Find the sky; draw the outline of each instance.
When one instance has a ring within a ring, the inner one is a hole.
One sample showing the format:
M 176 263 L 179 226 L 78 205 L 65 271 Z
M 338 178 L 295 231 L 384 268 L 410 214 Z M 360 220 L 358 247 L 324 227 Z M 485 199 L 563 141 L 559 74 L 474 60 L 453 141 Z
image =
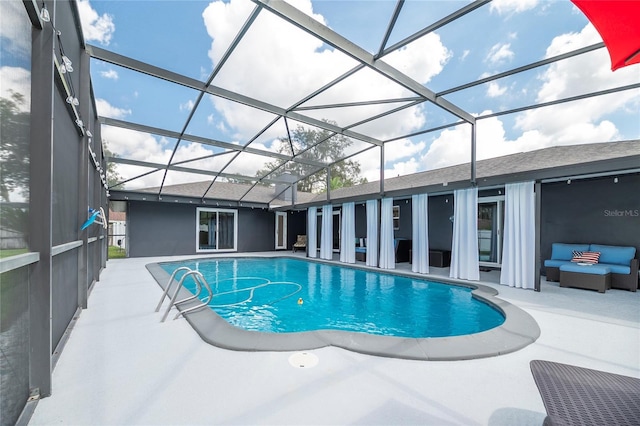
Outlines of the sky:
M 382 58 L 382 60 L 436 93 L 539 60 L 603 41 L 584 15 L 570 1 L 496 0 Z M 202 81 L 207 81 L 256 5 L 250 1 L 156 1 L 80 0 L 78 4 L 86 43 Z M 213 85 L 287 109 L 357 64 L 353 59 L 263 10 L 214 79 Z M 477 160 L 553 146 L 635 139 L 640 138 L 640 88 L 560 105 L 482 119 L 477 122 Z M 612 71 L 606 48 L 444 96 L 448 101 L 477 117 L 529 105 L 640 82 L 640 64 Z M 401 137 L 460 120 L 448 112 L 427 102 L 350 129 L 385 142 L 384 176 L 388 178 L 468 162 L 471 154 L 469 124 L 409 137 Z M 198 92 L 93 59 L 90 66 L 99 115 L 178 132 L 182 131 L 198 97 Z M 190 134 L 236 144 L 273 152 L 277 150 L 287 130 L 282 120 L 260 134 L 275 115 L 206 94 L 185 130 Z M 290 0 L 290 4 L 368 52 L 378 53 L 395 7 L 395 1 Z M 307 106 L 411 97 L 415 94 L 369 69 L 365 69 L 302 105 Z M 253 176 L 272 158 L 244 152 L 228 165 L 235 153 L 203 144 L 180 142 L 172 162 L 207 158 L 187 163 L 183 166 Z M 102 128 L 103 143 L 118 156 L 153 163 L 167 164 L 176 143 L 175 139 L 107 126 Z M 406 1 L 386 48 L 470 3 L 461 1 Z M 327 109 L 321 108 L 300 111 L 314 119 L 330 119 L 345 127 L 374 114 L 390 110 L 401 103 Z M 380 150 L 374 147 L 352 157 L 360 163 L 363 176 L 372 181 L 380 179 Z M 212 176 L 171 171 L 164 185 L 206 180 Z M 153 173 L 126 183 L 128 189 L 159 186 L 163 173 Z M 122 178 L 131 179 L 153 169 L 119 164 L 117 168 Z M 371 145 L 355 139 L 346 153 L 358 153 Z M 302 124 L 289 119 L 289 128 Z

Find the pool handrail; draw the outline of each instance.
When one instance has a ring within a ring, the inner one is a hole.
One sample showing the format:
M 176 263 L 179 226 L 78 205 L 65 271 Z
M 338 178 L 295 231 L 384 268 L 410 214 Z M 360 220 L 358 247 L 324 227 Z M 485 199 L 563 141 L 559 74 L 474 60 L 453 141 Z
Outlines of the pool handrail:
M 207 301 L 178 313 L 174 319 L 178 318 L 182 313 L 206 306 L 213 296 L 213 292 L 201 273 L 198 271 L 190 270 L 183 275 L 178 283 L 168 306 L 160 322 L 164 322 L 173 306 L 178 304 L 198 298 L 202 290 L 203 282 L 209 294 L 205 299 Z M 194 275 L 193 279 L 196 284 L 197 290 L 194 295 L 178 301 L 176 299 L 179 292 L 183 285 L 184 281 L 187 277 Z
M 199 294 L 201 293 L 203 284 L 207 290 L 209 294 L 202 300 L 200 304 L 191 307 L 180 311 L 175 315 L 174 320 L 178 318 L 179 316 L 204 307 L 207 307 L 213 297 L 213 292 L 210 286 L 204 277 L 201 273 L 197 271 L 193 271 L 195 276 L 195 280 L 198 286 L 198 291 L 196 295 L 182 300 L 175 303 L 176 305 L 183 302 L 196 298 L 199 298 Z
M 159 311 L 166 296 L 167 296 L 175 276 L 178 272 L 182 270 L 191 271 L 191 269 L 190 268 L 186 266 L 182 266 L 173 271 L 173 272 L 170 277 L 166 287 L 155 310 L 155 313 Z

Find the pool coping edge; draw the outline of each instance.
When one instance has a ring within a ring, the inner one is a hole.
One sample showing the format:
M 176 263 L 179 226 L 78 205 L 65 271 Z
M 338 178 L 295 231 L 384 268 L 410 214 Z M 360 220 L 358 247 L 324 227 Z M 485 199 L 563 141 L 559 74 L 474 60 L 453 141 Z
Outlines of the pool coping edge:
M 207 343 L 222 348 L 241 351 L 294 351 L 309 350 L 332 346 L 364 354 L 385 357 L 416 360 L 449 361 L 492 357 L 517 351 L 536 341 L 540 335 L 540 329 L 533 317 L 520 308 L 497 297 L 499 292 L 492 287 L 478 283 L 448 278 L 361 266 L 356 264 L 337 264 L 341 266 L 414 278 L 431 280 L 471 288 L 473 296 L 499 309 L 505 316 L 505 322 L 499 326 L 483 332 L 460 336 L 424 338 L 410 338 L 376 335 L 336 330 L 324 330 L 290 333 L 268 333 L 245 330 L 230 324 L 211 309 L 200 309 L 183 315 L 199 336 Z M 168 262 L 158 262 L 145 265 L 163 291 L 170 276 L 159 264 Z M 183 303 L 178 309 L 184 310 L 194 306 L 197 301 Z M 275 254 L 269 257 L 300 259 L 302 258 L 280 254 Z M 310 257 L 303 260 L 336 265 L 336 262 L 325 262 Z M 182 288 L 179 298 L 188 297 L 191 293 Z M 167 310 L 168 301 L 164 302 L 161 311 Z M 255 257 L 249 255 L 241 257 Z

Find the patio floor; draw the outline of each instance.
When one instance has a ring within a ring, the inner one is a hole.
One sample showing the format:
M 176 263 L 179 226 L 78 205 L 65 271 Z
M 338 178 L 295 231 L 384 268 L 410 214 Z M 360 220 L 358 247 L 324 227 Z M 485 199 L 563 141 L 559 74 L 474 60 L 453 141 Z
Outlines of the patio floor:
M 497 272 L 482 273 L 482 283 L 496 288 L 501 298 L 522 308 L 535 318 L 541 329 L 541 336 L 535 343 L 517 352 L 492 358 L 447 362 L 412 361 L 369 356 L 331 347 L 309 351 L 320 359 L 316 367 L 296 368 L 288 362 L 293 352 L 238 352 L 221 349 L 204 343 L 184 319 L 160 323 L 160 314 L 153 312 L 162 291 L 145 267 L 148 263 L 179 259 L 179 256 L 109 260 L 89 299 L 89 308 L 80 315 L 53 372 L 53 396 L 40 400 L 30 421 L 31 425 L 228 424 L 276 424 L 280 425 L 325 424 L 518 425 L 541 425 L 545 415 L 544 407 L 530 372 L 529 362 L 534 359 L 546 359 L 640 378 L 640 293 L 612 289 L 603 294 L 585 290 L 560 288 L 556 283 L 541 282 L 541 293 L 497 285 Z M 447 275 L 447 268 L 434 268 L 434 274 Z M 407 269 L 409 264 L 400 264 L 398 269 Z

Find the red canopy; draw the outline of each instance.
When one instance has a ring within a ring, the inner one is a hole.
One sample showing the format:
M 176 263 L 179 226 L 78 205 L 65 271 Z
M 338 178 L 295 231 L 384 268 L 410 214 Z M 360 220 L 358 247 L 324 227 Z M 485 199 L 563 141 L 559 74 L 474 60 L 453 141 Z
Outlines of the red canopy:
M 571 0 L 586 16 L 600 34 L 610 54 L 613 71 L 624 66 L 633 64 L 640 63 L 640 0 Z

